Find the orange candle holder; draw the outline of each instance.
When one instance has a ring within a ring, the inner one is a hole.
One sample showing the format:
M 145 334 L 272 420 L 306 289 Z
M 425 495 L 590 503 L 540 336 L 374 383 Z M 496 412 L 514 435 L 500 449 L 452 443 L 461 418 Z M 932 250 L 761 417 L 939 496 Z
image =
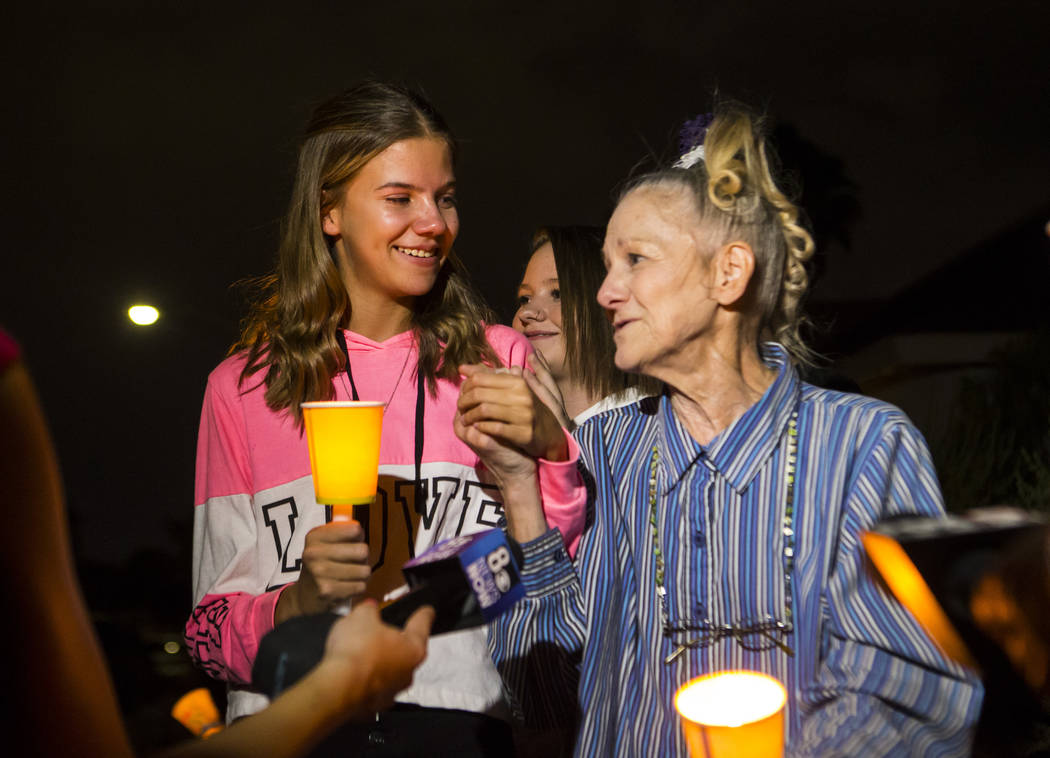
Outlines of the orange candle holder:
M 220 715 L 210 691 L 203 687 L 192 690 L 181 697 L 174 705 L 171 712 L 172 717 L 187 728 L 195 736 L 206 739 L 223 730 L 225 725 Z
M 675 696 L 675 706 L 681 717 L 684 733 L 691 758 L 782 758 L 784 744 L 784 708 L 788 695 L 780 682 L 764 674 L 750 671 L 724 671 L 696 678 L 679 688 Z

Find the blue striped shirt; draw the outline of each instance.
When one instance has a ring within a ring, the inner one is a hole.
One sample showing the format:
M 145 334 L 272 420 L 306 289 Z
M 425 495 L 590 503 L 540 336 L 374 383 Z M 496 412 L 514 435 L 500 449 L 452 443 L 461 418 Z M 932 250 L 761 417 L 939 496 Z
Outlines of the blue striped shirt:
M 870 579 L 858 535 L 879 520 L 898 514 L 942 515 L 942 498 L 925 441 L 900 410 L 874 399 L 822 389 L 801 382 L 779 345 L 765 345 L 764 358 L 779 374 L 762 398 L 704 448 L 695 442 L 677 419 L 666 394 L 596 416 L 577 431 L 581 460 L 590 474 L 594 512 L 573 564 L 555 531 L 524 545 L 527 598 L 490 627 L 490 646 L 514 707 L 533 725 L 551 725 L 579 718 L 576 755 L 688 755 L 672 699 L 676 689 L 691 678 L 718 670 L 742 668 L 765 672 L 784 683 L 789 694 L 785 722 L 788 756 L 967 755 L 983 692 L 978 680 L 943 657 L 908 614 Z M 746 625 L 757 620 L 791 621 L 794 630 L 782 638 L 794 655 L 775 645 L 745 645 L 730 635 L 689 650 L 669 664 L 664 659 L 693 634 L 665 636 L 658 598 L 650 521 L 649 482 L 653 447 L 659 455 L 656 471 L 659 538 L 665 561 L 668 614 L 672 625 Z M 798 411 L 792 559 L 785 558 L 787 424 Z M 791 604 L 787 609 L 785 571 L 790 570 Z

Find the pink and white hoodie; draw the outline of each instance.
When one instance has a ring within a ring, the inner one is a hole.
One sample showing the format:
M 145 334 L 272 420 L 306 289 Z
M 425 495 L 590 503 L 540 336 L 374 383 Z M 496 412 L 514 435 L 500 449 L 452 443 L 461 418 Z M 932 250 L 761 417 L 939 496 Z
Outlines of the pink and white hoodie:
M 229 682 L 227 721 L 258 711 L 268 703 L 265 697 L 246 688 L 260 640 L 274 625 L 274 611 L 281 588 L 298 578 L 305 533 L 324 522 L 325 509 L 315 501 L 306 440 L 287 413 L 274 413 L 265 404 L 261 373 L 237 387 L 245 356 L 235 355 L 223 361 L 208 377 L 197 450 L 193 559 L 195 608 L 186 626 L 186 646 L 197 664 L 216 678 Z M 455 436 L 452 423 L 459 391 L 456 383 L 439 379 L 437 398 L 426 392 L 421 476 L 427 503 L 422 516 L 416 515 L 414 449 L 416 344 L 410 331 L 378 343 L 347 330 L 346 337 L 354 378 L 361 400 L 391 400 L 385 410 L 376 503 L 370 506 L 366 526 L 373 570 L 368 594 L 380 598 L 404 583 L 399 567 L 408 559 L 410 542 L 417 554 L 441 539 L 497 527 L 503 514 L 500 493 L 472 450 Z M 504 715 L 500 681 L 488 654 L 484 628 L 441 635 L 430 640 L 427 658 L 415 673 L 413 684 L 397 700 L 420 705 Z M 572 549 L 583 529 L 585 491 L 575 466 L 579 454 L 570 436 L 570 460 L 562 463 L 539 462 L 540 487 L 549 524 L 559 527 Z M 524 337 L 507 327 L 490 326 L 485 334 L 504 365 L 523 366 L 532 348 Z M 345 373 L 334 378 L 337 400 L 352 399 Z

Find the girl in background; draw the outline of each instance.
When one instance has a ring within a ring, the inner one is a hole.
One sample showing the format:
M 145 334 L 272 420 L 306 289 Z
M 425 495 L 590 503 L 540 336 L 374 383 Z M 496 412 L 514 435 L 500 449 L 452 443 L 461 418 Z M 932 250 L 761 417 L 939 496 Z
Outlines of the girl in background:
M 598 227 L 580 226 L 552 226 L 541 228 L 533 237 L 531 255 L 518 290 L 518 308 L 511 324 L 530 341 L 537 352 L 529 362 L 540 382 L 530 382 L 533 391 L 547 403 L 566 427 L 571 429 L 597 413 L 631 403 L 645 396 L 659 393 L 661 385 L 657 381 L 620 371 L 612 360 L 615 350 L 612 327 L 596 296 L 605 274 L 601 248 L 604 231 Z

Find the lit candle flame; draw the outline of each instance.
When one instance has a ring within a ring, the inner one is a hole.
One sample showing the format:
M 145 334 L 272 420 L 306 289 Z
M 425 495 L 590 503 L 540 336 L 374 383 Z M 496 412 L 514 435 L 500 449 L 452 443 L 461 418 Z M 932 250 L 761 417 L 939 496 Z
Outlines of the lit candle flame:
M 736 671 L 719 673 L 696 679 L 680 689 L 675 700 L 676 707 L 681 714 L 692 721 L 709 725 L 735 727 L 765 718 L 777 712 L 786 703 L 786 691 L 780 683 L 765 675 L 755 672 Z
M 784 710 L 787 698 L 786 690 L 780 682 L 762 673 L 750 671 L 726 671 L 696 678 L 680 688 L 675 697 L 675 706 L 682 718 L 682 725 L 690 756 L 694 758 L 781 758 L 783 754 L 784 732 Z

